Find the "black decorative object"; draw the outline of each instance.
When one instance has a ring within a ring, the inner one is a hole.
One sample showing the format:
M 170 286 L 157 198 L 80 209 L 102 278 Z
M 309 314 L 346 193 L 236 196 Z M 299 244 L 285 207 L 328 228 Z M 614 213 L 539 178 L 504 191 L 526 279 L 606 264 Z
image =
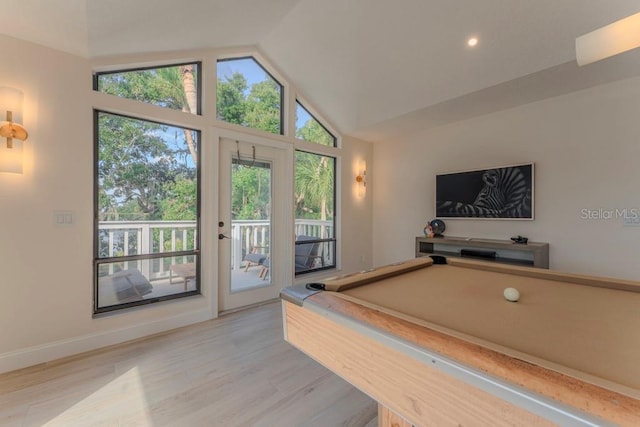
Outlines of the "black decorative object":
M 442 237 L 444 232 L 446 228 L 444 221 L 443 221 L 439 219 L 433 219 L 429 224 L 431 228 L 434 235 L 433 237 Z
M 511 239 L 514 243 L 519 244 L 526 244 L 528 243 L 528 239 L 529 238 L 518 235 L 517 237 L 511 237 Z
M 436 175 L 436 216 L 446 218 L 520 219 L 532 220 L 534 211 L 534 164 L 527 164 L 443 174 Z

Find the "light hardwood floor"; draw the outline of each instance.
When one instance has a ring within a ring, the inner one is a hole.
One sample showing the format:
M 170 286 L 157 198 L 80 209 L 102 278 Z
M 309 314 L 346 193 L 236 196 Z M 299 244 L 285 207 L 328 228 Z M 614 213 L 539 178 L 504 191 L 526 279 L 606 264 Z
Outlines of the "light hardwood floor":
M 375 402 L 282 340 L 281 304 L 272 303 L 152 337 L 5 374 L 0 375 L 0 426 L 302 426 L 375 426 L 377 411 Z

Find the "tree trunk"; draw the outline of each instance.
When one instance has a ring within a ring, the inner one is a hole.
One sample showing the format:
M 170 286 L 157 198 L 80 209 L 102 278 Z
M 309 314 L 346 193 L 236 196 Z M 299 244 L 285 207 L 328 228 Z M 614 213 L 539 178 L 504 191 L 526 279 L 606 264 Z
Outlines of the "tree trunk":
M 182 81 L 184 90 L 186 104 L 183 106 L 182 111 L 197 114 L 197 90 L 195 82 L 195 66 L 192 64 L 188 64 L 180 66 L 180 73 L 182 77 Z M 195 164 L 197 165 L 197 157 L 194 140 L 191 131 L 187 129 L 184 129 L 185 137 L 190 153 Z

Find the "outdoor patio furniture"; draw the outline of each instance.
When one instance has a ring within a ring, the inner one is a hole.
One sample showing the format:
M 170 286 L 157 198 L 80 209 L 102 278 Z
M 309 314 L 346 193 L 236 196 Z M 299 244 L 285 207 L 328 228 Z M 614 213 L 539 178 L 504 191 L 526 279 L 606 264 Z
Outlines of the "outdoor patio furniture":
M 245 267 L 245 272 L 248 271 L 249 267 L 254 266 L 262 265 L 268 255 L 264 252 L 267 250 L 267 247 L 259 246 L 255 246 L 251 248 L 251 252 L 246 255 L 243 260 L 246 262 Z
M 319 252 L 321 242 L 318 242 L 319 238 L 317 237 L 301 235 L 297 237 L 296 242 L 307 241 L 313 241 L 310 243 L 296 243 L 295 248 L 295 272 L 297 273 L 309 270 L 315 267 L 318 262 L 324 267 L 324 260 L 322 256 L 318 254 Z
M 173 276 L 176 275 L 183 279 L 184 285 L 184 290 L 187 292 L 188 280 L 195 279 L 196 275 L 196 270 L 195 263 L 184 263 L 182 264 L 173 264 L 169 267 L 170 275 L 170 284 L 173 284 Z
M 98 304 L 102 307 L 110 305 L 142 300 L 145 295 L 152 292 L 153 287 L 144 275 L 138 269 L 133 269 L 122 270 L 110 275 L 100 277 L 98 284 Z
M 267 257 L 262 263 L 262 269 L 259 274 L 259 277 L 264 280 L 266 280 L 267 279 L 270 267 L 270 259 L 268 255 Z

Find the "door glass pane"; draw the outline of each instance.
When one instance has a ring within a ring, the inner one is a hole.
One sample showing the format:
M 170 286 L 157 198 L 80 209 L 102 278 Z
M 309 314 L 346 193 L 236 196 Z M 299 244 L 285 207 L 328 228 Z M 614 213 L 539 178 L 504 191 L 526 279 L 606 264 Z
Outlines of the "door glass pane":
M 266 162 L 238 160 L 234 158 L 232 170 L 231 212 L 232 216 L 231 239 L 232 257 L 231 292 L 238 292 L 270 285 L 271 281 L 270 268 L 271 226 L 272 171 L 271 164 Z

